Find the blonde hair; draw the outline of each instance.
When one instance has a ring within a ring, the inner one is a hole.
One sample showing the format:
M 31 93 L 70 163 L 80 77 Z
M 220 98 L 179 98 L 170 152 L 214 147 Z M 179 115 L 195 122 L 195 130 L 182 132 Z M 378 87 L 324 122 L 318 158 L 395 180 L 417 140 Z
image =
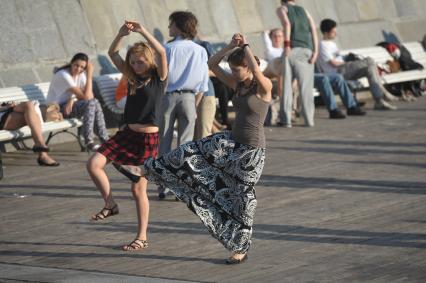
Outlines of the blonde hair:
M 150 70 L 149 72 L 150 76 L 145 83 L 147 83 L 154 77 L 155 71 L 157 67 L 155 61 L 155 57 L 154 53 L 151 48 L 147 43 L 141 42 L 137 42 L 128 49 L 125 60 L 124 69 L 123 75 L 127 77 L 129 82 L 130 90 L 129 95 L 135 95 L 138 81 L 138 75 L 134 71 L 130 63 L 130 56 L 134 54 L 138 55 L 142 55 L 148 62 L 150 66 Z

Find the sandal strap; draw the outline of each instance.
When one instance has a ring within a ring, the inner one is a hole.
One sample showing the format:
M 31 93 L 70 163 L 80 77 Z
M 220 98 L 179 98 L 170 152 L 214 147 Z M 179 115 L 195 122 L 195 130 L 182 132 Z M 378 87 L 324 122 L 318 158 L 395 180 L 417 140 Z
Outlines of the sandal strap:
M 102 210 L 96 214 L 94 219 L 97 220 L 102 220 L 110 216 L 117 214 L 116 212 L 118 208 L 117 204 L 116 204 L 111 208 L 105 208 L 107 207 L 102 208 Z
M 135 250 L 143 249 L 148 247 L 148 242 L 147 240 L 135 239 L 129 244 L 123 247 L 124 249 L 128 251 Z

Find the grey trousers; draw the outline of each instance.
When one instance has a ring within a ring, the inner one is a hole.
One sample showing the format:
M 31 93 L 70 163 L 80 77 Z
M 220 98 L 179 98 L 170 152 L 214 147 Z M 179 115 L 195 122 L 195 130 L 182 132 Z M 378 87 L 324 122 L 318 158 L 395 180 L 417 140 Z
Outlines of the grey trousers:
M 293 48 L 288 58 L 283 55 L 284 64 L 283 62 L 283 80 L 282 84 L 283 94 L 281 97 L 279 114 L 281 122 L 291 127 L 291 120 L 293 104 L 293 96 L 292 83 L 294 79 L 297 79 L 299 87 L 302 106 L 302 112 L 307 126 L 314 126 L 314 115 L 315 109 L 313 92 L 314 82 L 314 65 L 308 62 L 312 55 L 312 50 L 305 48 Z
M 163 95 L 159 109 L 159 131 L 160 143 L 158 153 L 158 157 L 160 157 L 164 154 L 170 152 L 173 139 L 173 134 L 175 121 L 177 120 L 178 124 L 178 137 L 177 146 L 193 140 L 196 115 L 195 98 L 195 94 L 191 93 L 180 93 L 174 92 L 172 93 L 167 93 Z M 159 185 L 158 189 L 159 193 L 166 193 L 170 190 Z
M 160 137 L 159 156 L 170 151 L 173 139 L 173 132 L 176 119 L 178 123 L 178 146 L 185 143 L 193 140 L 196 115 L 195 102 L 195 95 L 192 93 L 178 93 L 174 92 L 172 93 L 167 93 L 163 96 L 160 108 L 161 117 L 159 123 L 159 133 Z
M 374 60 L 369 57 L 365 58 L 366 59 L 348 62 L 338 68 L 338 72 L 347 80 L 355 80 L 363 77 L 367 77 L 369 84 L 371 92 L 375 101 L 380 101 L 383 96 L 383 87 L 381 83 L 381 79 L 376 66 Z

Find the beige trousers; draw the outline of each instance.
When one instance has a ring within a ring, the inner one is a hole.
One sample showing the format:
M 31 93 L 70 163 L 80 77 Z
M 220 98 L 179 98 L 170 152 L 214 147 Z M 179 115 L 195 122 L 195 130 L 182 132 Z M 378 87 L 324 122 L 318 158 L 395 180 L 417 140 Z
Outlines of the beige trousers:
M 213 121 L 214 121 L 216 109 L 216 103 L 215 96 L 203 96 L 197 108 L 197 117 L 195 127 L 194 140 L 198 140 L 203 138 L 212 134 Z

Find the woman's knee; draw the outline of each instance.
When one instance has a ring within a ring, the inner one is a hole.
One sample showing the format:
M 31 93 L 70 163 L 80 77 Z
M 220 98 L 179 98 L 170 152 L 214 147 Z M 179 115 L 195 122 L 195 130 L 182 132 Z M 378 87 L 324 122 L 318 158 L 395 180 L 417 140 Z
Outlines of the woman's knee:
M 34 103 L 31 101 L 20 102 L 16 107 L 15 105 L 15 111 L 20 112 L 25 112 L 34 109 Z
M 147 196 L 147 182 L 145 178 L 140 178 L 139 182 L 137 183 L 132 183 L 131 190 L 132 188 L 132 193 L 136 196 L 140 197 L 144 197 Z
M 23 106 L 23 107 L 28 108 L 34 108 L 34 103 L 31 101 L 25 101 L 27 102 L 22 102 Z
M 103 169 L 105 166 L 107 162 L 106 157 L 99 153 L 94 153 L 89 159 L 86 164 L 86 167 L 89 172 L 95 172 L 96 170 Z

